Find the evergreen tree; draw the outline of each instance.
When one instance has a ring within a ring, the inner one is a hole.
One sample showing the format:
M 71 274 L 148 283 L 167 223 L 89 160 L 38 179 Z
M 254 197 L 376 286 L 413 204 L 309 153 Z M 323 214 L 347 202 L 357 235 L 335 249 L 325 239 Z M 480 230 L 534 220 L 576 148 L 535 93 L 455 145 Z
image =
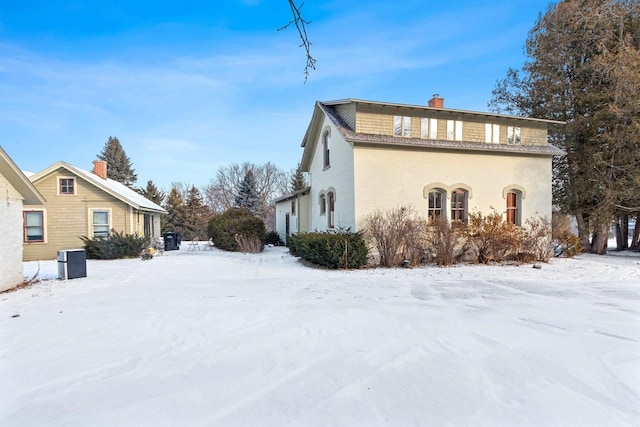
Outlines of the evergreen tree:
M 149 200 L 160 206 L 161 206 L 166 196 L 164 192 L 160 191 L 153 182 L 152 180 L 148 180 L 146 188 L 136 189 L 139 193 Z
M 207 235 L 207 231 L 208 221 L 210 217 L 210 210 L 203 202 L 203 198 L 198 188 L 192 185 L 187 193 L 185 207 L 185 212 L 184 231 L 186 240 L 191 240 L 197 237 L 199 239 L 204 240 Z
M 124 150 L 118 139 L 110 136 L 104 146 L 103 151 L 96 157 L 100 160 L 107 161 L 107 177 L 116 181 L 120 182 L 129 187 L 132 187 L 137 180 L 137 176 L 130 160 Z
M 182 196 L 175 186 L 173 186 L 169 194 L 163 207 L 168 211 L 168 214 L 161 217 L 162 227 L 161 226 L 163 232 L 178 232 L 183 233 L 185 229 L 186 208 L 184 204 L 184 201 Z
M 291 174 L 289 186 L 290 192 L 294 192 L 302 190 L 308 187 L 306 180 L 305 174 L 302 170 L 300 162 L 296 168 Z
M 530 32 L 526 44 L 527 60 L 521 70 L 509 70 L 506 78 L 498 82 L 493 92 L 491 106 L 494 110 L 540 118 L 559 120 L 568 124 L 550 126 L 550 142 L 566 151 L 567 155 L 554 159 L 554 204 L 576 218 L 579 234 L 585 248 L 595 253 L 605 254 L 610 226 L 618 214 L 619 206 L 637 206 L 640 165 L 639 135 L 640 119 L 640 36 L 640 8 L 637 1 L 601 0 L 567 0 L 551 5 Z
M 258 216 L 262 214 L 262 206 L 260 198 L 258 194 L 255 177 L 252 170 L 248 169 L 245 173 L 244 179 L 240 184 L 235 200 L 236 207 L 246 208 L 248 210 L 253 214 Z

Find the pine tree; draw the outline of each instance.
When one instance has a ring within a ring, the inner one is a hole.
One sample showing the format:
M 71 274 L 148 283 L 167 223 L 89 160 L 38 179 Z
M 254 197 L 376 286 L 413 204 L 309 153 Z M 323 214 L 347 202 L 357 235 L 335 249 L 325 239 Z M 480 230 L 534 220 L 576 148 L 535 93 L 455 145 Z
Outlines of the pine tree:
M 637 191 L 640 169 L 639 141 L 640 111 L 638 94 L 640 90 L 640 11 L 637 1 L 599 0 L 565 0 L 549 7 L 530 32 L 526 44 L 527 60 L 521 70 L 509 70 L 506 78 L 498 82 L 494 90 L 491 105 L 494 110 L 566 122 L 568 124 L 550 127 L 550 142 L 566 151 L 566 156 L 554 159 L 554 204 L 565 212 L 575 216 L 583 246 L 595 253 L 605 254 L 610 226 L 619 213 L 618 206 L 631 206 L 638 201 Z
M 203 202 L 203 198 L 198 188 L 192 185 L 187 194 L 185 206 L 185 212 L 184 231 L 186 240 L 191 240 L 197 237 L 199 239 L 204 239 L 207 235 L 207 227 L 210 214 L 210 210 Z
M 300 191 L 308 187 L 306 180 L 305 174 L 302 170 L 300 162 L 296 168 L 291 174 L 289 186 L 289 190 L 292 192 Z
M 245 176 L 239 187 L 239 191 L 235 199 L 236 207 L 242 207 L 248 209 L 253 214 L 258 216 L 262 214 L 262 206 L 260 198 L 258 194 L 255 178 L 253 171 L 250 169 L 246 171 Z
M 183 233 L 185 229 L 186 208 L 184 204 L 184 201 L 182 196 L 174 185 L 171 190 L 163 207 L 168 211 L 168 214 L 161 217 L 162 227 L 161 226 L 163 232 L 178 232 Z
M 118 139 L 110 136 L 104 146 L 103 151 L 96 157 L 100 160 L 107 161 L 107 177 L 116 181 L 120 182 L 125 185 L 132 188 L 133 184 L 137 181 L 137 175 L 132 167 L 132 163 L 126 154 Z
M 153 182 L 152 180 L 148 180 L 146 188 L 136 189 L 139 193 L 149 200 L 160 206 L 161 206 L 166 196 L 164 192 L 160 191 Z

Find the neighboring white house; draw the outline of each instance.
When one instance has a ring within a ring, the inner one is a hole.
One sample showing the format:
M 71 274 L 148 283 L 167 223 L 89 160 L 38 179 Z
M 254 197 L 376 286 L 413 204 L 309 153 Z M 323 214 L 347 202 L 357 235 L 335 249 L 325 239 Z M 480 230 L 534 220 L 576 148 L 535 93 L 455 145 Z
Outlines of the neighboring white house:
M 41 206 L 46 202 L 35 187 L 16 165 L 4 150 L 0 146 L 0 191 L 2 199 L 0 203 L 0 233 L 2 237 L 2 243 L 0 247 L 0 291 L 8 290 L 17 286 L 24 281 L 22 256 L 23 252 L 23 204 L 28 204 L 34 206 Z
M 547 142 L 548 125 L 562 122 L 444 108 L 444 99 L 435 94 L 427 106 L 408 105 L 351 99 L 316 103 L 312 118 L 302 142 L 303 152 L 301 166 L 303 171 L 308 172 L 310 188 L 303 193 L 281 197 L 276 204 L 276 230 L 283 239 L 287 234 L 286 217 L 289 213 L 289 232 L 349 228 L 353 231 L 361 230 L 365 216 L 376 209 L 384 210 L 401 206 L 412 206 L 424 217 L 443 217 L 453 221 L 465 222 L 470 211 L 489 213 L 494 209 L 504 214 L 507 221 L 520 225 L 530 217 L 551 217 L 552 203 L 552 156 L 565 154 Z M 296 215 L 309 218 L 293 227 L 291 206 L 299 206 Z

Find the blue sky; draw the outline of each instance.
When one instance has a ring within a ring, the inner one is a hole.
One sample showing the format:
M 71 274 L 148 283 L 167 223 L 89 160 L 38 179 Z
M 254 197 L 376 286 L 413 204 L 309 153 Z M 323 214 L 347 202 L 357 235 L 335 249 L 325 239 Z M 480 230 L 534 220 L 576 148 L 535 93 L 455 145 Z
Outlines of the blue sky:
M 302 155 L 300 145 L 316 101 L 350 98 L 424 105 L 435 92 L 445 98 L 445 107 L 485 111 L 496 81 L 504 77 L 509 67 L 520 67 L 524 61 L 523 48 L 527 33 L 550 1 L 524 0 L 447 1 L 307 0 L 302 8 L 304 17 L 312 22 L 307 28 L 318 67 L 304 84 L 305 57 L 295 30 L 275 31 L 292 18 L 287 0 L 155 1 L 1 1 L 0 8 L 0 144 L 23 170 L 37 172 L 60 160 L 88 170 L 110 135 L 119 138 L 137 173 L 140 187 L 150 179 L 166 190 L 174 182 L 205 186 L 221 166 L 248 161 L 255 163 L 272 162 L 287 171 L 294 168 Z

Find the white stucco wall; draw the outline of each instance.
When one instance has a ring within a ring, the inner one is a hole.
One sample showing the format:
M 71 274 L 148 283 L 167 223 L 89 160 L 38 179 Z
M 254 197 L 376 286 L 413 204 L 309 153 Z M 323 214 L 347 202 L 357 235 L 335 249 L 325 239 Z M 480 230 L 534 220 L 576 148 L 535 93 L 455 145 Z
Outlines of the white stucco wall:
M 0 291 L 10 289 L 23 282 L 22 245 L 22 233 L 23 219 L 22 214 L 23 198 L 9 182 L 0 174 L 0 234 L 2 237 L 2 243 L 0 246 Z
M 298 218 L 299 206 L 296 210 L 296 214 L 294 215 L 291 214 L 291 204 L 293 199 L 286 200 L 276 203 L 276 231 L 279 235 L 280 239 L 285 243 L 287 234 L 286 231 L 286 215 L 289 214 L 289 228 L 290 234 L 296 233 L 298 230 Z
M 544 216 L 551 218 L 552 200 L 551 188 L 552 176 L 551 157 L 503 155 L 454 151 L 444 152 L 431 152 L 418 149 L 401 149 L 355 147 L 355 195 L 356 207 L 355 216 L 358 228 L 362 226 L 363 217 L 375 209 L 387 209 L 410 204 L 422 215 L 427 216 L 428 201 L 424 196 L 424 187 L 437 181 L 452 190 L 459 184 L 463 184 L 471 188 L 468 204 L 469 211 L 480 211 L 484 214 L 490 213 L 492 208 L 503 213 L 506 209 L 506 201 L 503 196 L 503 191 L 506 186 L 517 185 L 523 189 L 522 211 L 521 215 L 523 225 L 526 218 Z M 450 205 L 447 199 L 446 209 L 449 210 Z
M 321 193 L 334 189 L 335 195 L 334 224 L 336 228 L 355 227 L 354 184 L 353 166 L 354 156 L 351 144 L 345 141 L 338 130 L 333 125 L 330 120 L 325 117 L 316 146 L 309 172 L 311 188 L 309 204 L 310 204 L 310 231 L 317 230 L 326 230 L 328 225 L 328 213 L 320 214 L 319 198 Z M 330 145 L 330 167 L 325 169 L 323 164 L 324 160 L 323 153 L 323 138 L 327 129 L 330 133 L 331 138 Z

